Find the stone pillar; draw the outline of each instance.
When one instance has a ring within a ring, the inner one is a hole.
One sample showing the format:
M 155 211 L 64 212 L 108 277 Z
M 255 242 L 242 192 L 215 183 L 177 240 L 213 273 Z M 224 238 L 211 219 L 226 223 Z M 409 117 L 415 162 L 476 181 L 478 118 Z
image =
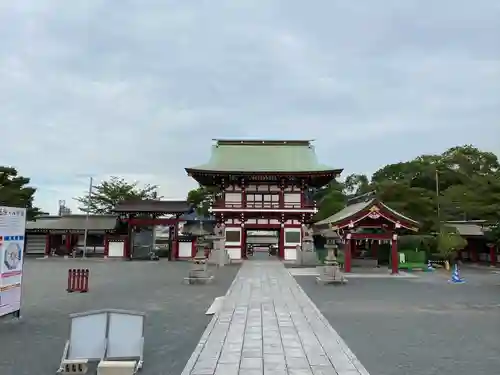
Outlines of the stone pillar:
M 394 274 L 398 274 L 399 272 L 399 264 L 398 243 L 398 238 L 397 234 L 393 234 L 391 241 L 391 273 Z

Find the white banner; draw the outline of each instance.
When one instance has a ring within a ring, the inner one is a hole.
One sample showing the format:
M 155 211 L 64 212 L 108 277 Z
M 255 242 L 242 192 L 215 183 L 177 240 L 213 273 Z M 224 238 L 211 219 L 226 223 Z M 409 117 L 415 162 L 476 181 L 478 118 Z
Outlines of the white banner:
M 20 310 L 21 304 L 21 289 L 23 266 L 24 242 L 25 236 L 26 214 L 26 209 L 0 206 L 0 316 L 12 313 Z

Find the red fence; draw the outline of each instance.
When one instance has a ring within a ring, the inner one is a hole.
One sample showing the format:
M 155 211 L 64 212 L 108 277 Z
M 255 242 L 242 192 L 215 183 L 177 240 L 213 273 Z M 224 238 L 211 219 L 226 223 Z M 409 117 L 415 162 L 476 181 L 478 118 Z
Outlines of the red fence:
M 68 269 L 67 291 L 68 293 L 75 292 L 86 293 L 89 289 L 89 276 L 90 274 L 89 269 Z

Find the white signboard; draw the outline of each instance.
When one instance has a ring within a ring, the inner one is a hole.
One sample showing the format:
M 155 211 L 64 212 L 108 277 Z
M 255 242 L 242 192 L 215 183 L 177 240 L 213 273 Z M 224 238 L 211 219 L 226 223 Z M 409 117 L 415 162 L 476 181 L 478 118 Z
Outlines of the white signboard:
M 23 267 L 24 241 L 26 218 L 26 210 L 23 208 L 15 208 L 0 206 L 0 317 L 20 310 L 21 304 L 21 287 Z

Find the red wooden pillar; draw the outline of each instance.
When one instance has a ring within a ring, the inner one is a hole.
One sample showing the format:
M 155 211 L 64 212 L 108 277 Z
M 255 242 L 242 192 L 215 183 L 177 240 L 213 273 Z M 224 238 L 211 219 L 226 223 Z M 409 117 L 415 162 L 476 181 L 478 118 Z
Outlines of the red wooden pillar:
M 106 233 L 104 236 L 104 258 L 106 258 L 107 259 L 109 255 L 109 235 Z
M 44 256 L 47 257 L 50 255 L 51 245 L 51 237 L 50 233 L 47 233 L 45 239 L 45 243 Z
M 241 223 L 241 258 L 244 259 L 248 259 L 247 254 L 246 247 L 247 235 L 246 230 L 243 223 L 242 225 Z
M 344 258 L 344 270 L 346 273 L 351 272 L 351 268 L 352 248 L 355 240 L 351 239 L 352 236 L 349 232 L 346 237 L 345 251 Z
M 497 264 L 497 253 L 495 244 L 488 244 L 489 248 L 490 256 L 490 262 L 491 266 L 496 266 Z
M 284 207 L 284 193 L 285 185 L 283 180 L 282 179 L 281 183 L 279 195 L 279 207 L 282 208 Z
M 124 258 L 129 259 L 130 259 L 131 255 L 132 227 L 131 220 L 130 216 L 129 219 L 127 223 L 127 234 L 124 239 Z
M 195 258 L 197 253 L 197 238 L 195 238 L 197 237 L 193 238 L 191 242 L 192 246 L 191 253 L 192 258 Z
M 179 249 L 178 232 L 179 228 L 178 227 L 178 222 L 177 220 L 173 228 L 173 239 L 172 243 L 173 249 L 173 258 L 174 260 L 178 259 L 179 255 Z
M 399 270 L 399 264 L 398 243 L 398 238 L 397 234 L 393 234 L 391 242 L 391 264 L 392 268 L 391 273 L 394 274 L 398 274 Z
M 284 259 L 285 247 L 285 229 L 283 223 L 281 226 L 279 237 L 279 245 L 278 254 L 279 258 Z

